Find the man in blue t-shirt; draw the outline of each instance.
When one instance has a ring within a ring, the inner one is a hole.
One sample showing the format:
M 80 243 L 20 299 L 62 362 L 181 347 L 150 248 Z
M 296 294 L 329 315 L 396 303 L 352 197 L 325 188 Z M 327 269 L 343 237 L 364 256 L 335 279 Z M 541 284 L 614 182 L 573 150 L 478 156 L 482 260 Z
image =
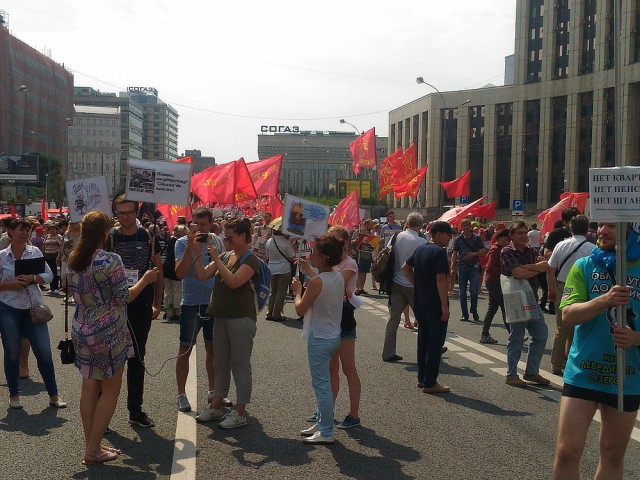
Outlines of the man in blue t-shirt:
M 431 227 L 431 242 L 418 247 L 411 257 L 402 265 L 402 270 L 408 281 L 414 285 L 414 310 L 418 324 L 417 354 L 418 370 L 418 387 L 423 389 L 423 393 L 445 393 L 450 392 L 450 387 L 441 385 L 437 381 L 443 346 L 445 341 L 449 317 L 449 308 L 447 295 L 449 266 L 446 247 L 451 239 L 453 232 L 451 226 L 447 222 L 437 221 Z
M 579 478 L 580 462 L 590 423 L 599 407 L 602 421 L 599 450 L 601 454 L 598 467 L 598 478 L 622 478 L 624 454 L 640 405 L 640 322 L 637 317 L 640 312 L 640 263 L 637 259 L 631 264 L 628 255 L 626 286 L 616 285 L 615 270 L 616 227 L 615 223 L 598 223 L 599 247 L 589 256 L 576 260 L 567 277 L 560 306 L 563 323 L 567 326 L 575 326 L 574 337 L 566 365 L 560 410 L 557 443 L 553 472 L 553 479 L 568 479 Z M 623 412 L 617 411 L 617 351 L 620 347 L 626 349 L 626 374 L 624 380 Z M 627 309 L 628 327 L 618 328 L 615 308 L 620 306 Z
M 214 285 L 214 278 L 202 281 L 197 280 L 194 266 L 195 262 L 201 262 L 205 267 L 210 261 L 205 248 L 211 242 L 220 253 L 225 250 L 222 240 L 217 235 L 209 233 L 213 222 L 213 214 L 210 209 L 202 206 L 194 210 L 192 223 L 188 234 L 175 242 L 175 268 L 176 276 L 182 280 L 182 299 L 180 307 L 180 344 L 176 364 L 176 376 L 178 391 L 176 402 L 178 410 L 184 412 L 191 411 L 191 406 L 185 393 L 186 383 L 189 372 L 189 358 L 198 333 L 202 329 L 206 355 L 205 362 L 208 379 L 208 403 L 214 389 L 213 344 L 213 320 L 206 312 Z

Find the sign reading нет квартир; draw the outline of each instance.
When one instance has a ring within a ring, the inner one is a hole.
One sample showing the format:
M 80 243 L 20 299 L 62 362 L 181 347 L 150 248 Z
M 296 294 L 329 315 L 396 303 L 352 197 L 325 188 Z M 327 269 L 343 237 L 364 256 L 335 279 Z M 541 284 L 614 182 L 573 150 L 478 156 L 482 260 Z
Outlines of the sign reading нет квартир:
M 616 222 L 631 222 L 640 220 L 640 166 L 624 166 L 622 167 L 598 168 L 589 168 L 589 183 L 590 217 L 593 221 Z

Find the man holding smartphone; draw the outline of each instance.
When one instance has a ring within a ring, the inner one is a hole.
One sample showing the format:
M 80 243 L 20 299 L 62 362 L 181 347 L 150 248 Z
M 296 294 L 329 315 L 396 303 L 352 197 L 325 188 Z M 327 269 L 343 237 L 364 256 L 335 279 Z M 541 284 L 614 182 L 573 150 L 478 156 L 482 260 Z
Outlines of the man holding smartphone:
M 176 365 L 176 376 L 178 391 L 176 402 L 178 410 L 184 412 L 191 411 L 191 406 L 185 393 L 186 383 L 189 372 L 189 358 L 198 333 L 202 328 L 206 354 L 206 365 L 208 381 L 208 403 L 214 387 L 213 346 L 213 320 L 206 313 L 214 283 L 214 278 L 203 281 L 198 281 L 195 274 L 194 266 L 195 262 L 201 262 L 205 267 L 209 262 L 206 248 L 209 243 L 214 245 L 219 253 L 225 250 L 223 242 L 217 235 L 210 233 L 213 222 L 213 212 L 207 207 L 198 207 L 193 213 L 193 222 L 190 226 L 188 235 L 177 240 L 175 245 L 176 275 L 182 282 L 182 299 L 180 307 L 180 343 Z

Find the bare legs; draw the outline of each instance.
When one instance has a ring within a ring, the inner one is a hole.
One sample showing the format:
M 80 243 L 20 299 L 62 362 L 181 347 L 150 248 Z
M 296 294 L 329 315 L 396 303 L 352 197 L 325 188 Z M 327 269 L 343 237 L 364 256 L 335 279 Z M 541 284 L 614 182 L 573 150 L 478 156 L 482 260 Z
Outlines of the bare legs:
M 342 370 L 347 379 L 349 393 L 350 407 L 349 414 L 355 418 L 359 418 L 359 406 L 361 394 L 361 384 L 359 376 L 357 372 L 355 360 L 355 338 L 349 338 L 341 341 L 337 350 L 331 358 L 330 368 L 331 383 L 334 405 L 339 392 L 339 371 L 340 363 L 342 363 Z

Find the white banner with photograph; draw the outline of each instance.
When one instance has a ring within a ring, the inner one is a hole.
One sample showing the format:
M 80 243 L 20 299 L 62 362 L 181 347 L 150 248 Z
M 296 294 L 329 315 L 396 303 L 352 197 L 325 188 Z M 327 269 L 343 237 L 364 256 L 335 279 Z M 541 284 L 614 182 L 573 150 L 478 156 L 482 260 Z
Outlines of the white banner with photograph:
M 189 205 L 192 164 L 151 160 L 129 159 L 128 164 L 126 183 L 126 198 L 133 201 L 160 203 L 183 206 Z
M 284 206 L 282 220 L 282 233 L 314 241 L 316 238 L 325 234 L 328 227 L 329 207 L 324 205 L 291 195 L 287 194 L 284 201 Z
M 91 211 L 101 211 L 111 217 L 112 213 L 108 191 L 106 177 L 101 176 L 65 182 L 66 192 L 69 205 L 69 215 L 72 222 L 80 222 L 87 213 Z

